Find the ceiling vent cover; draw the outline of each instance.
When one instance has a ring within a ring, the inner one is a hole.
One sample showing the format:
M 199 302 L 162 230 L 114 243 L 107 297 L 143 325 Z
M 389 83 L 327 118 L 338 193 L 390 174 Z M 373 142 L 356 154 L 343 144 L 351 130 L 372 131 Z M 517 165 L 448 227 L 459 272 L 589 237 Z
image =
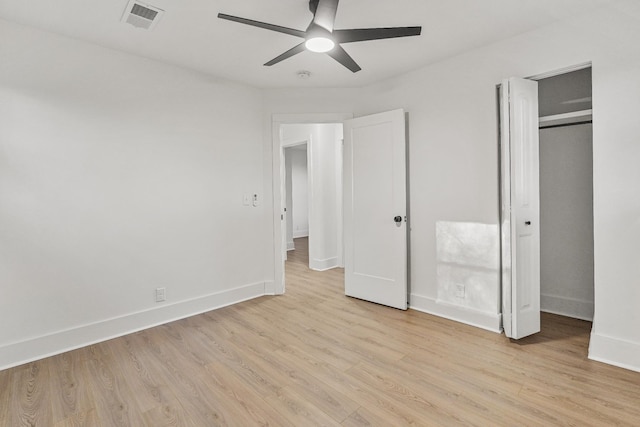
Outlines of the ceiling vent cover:
M 131 0 L 125 10 L 121 21 L 133 25 L 134 27 L 149 30 L 154 28 L 164 11 L 158 8 L 135 0 Z

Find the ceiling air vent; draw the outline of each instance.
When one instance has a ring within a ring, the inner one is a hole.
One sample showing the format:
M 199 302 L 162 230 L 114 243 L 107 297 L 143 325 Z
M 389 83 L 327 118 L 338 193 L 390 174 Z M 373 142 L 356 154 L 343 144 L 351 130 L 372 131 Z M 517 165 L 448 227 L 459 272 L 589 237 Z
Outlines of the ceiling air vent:
M 158 8 L 135 0 L 131 0 L 125 10 L 121 21 L 132 25 L 135 27 L 150 30 L 156 25 L 164 11 Z

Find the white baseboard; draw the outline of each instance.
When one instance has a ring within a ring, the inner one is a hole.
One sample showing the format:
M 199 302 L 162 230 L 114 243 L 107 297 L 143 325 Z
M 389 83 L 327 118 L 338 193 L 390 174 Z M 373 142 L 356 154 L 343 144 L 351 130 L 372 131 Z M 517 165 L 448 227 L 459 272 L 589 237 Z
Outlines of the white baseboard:
M 64 330 L 31 339 L 0 346 L 0 371 L 5 369 L 93 344 L 163 324 L 248 300 L 265 295 L 266 283 L 260 282 L 196 298 L 159 306 L 154 308 Z
M 267 295 L 275 295 L 276 293 L 275 282 L 272 280 L 268 281 L 265 281 L 264 284 L 264 294 Z
M 316 271 L 323 271 L 331 269 L 338 267 L 338 261 L 337 257 L 332 257 L 324 260 L 312 259 L 309 260 L 309 268 Z
M 457 306 L 442 302 L 439 302 L 435 299 L 416 294 L 410 294 L 410 308 L 416 310 L 473 326 L 497 333 L 502 333 L 501 314 L 489 313 Z
M 294 231 L 293 232 L 293 236 L 294 240 L 296 238 L 308 237 L 309 233 L 309 231 L 307 230 L 296 230 Z
M 593 321 L 594 305 L 593 301 L 589 301 L 548 294 L 540 294 L 540 301 L 541 311 L 570 317 L 589 321 Z
M 292 240 L 291 242 L 287 242 L 287 251 L 295 250 L 295 244 Z
M 590 338 L 588 358 L 592 360 L 616 366 L 630 370 L 640 372 L 640 343 L 632 342 L 596 333 L 592 331 Z

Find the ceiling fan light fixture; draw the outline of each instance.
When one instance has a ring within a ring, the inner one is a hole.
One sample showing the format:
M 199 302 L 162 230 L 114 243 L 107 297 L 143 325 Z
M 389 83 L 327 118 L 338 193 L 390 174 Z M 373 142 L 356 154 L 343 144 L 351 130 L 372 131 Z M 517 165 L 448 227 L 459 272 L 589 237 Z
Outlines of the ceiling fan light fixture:
M 305 42 L 305 46 L 307 50 L 318 53 L 325 53 L 331 51 L 335 46 L 334 41 L 329 38 L 320 36 L 321 37 L 314 37 L 310 38 Z

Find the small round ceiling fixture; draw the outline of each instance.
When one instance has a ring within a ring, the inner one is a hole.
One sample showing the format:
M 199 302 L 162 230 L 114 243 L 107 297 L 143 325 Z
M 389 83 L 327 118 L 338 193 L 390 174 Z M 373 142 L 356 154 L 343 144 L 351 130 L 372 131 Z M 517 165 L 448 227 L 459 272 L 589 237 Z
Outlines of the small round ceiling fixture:
M 309 79 L 311 76 L 311 72 L 306 70 L 300 70 L 302 71 L 298 71 L 297 74 L 298 78 L 304 80 Z
M 305 43 L 305 47 L 310 51 L 320 53 L 324 53 L 329 51 L 334 48 L 335 44 L 330 38 L 324 37 L 314 37 L 308 39 Z

